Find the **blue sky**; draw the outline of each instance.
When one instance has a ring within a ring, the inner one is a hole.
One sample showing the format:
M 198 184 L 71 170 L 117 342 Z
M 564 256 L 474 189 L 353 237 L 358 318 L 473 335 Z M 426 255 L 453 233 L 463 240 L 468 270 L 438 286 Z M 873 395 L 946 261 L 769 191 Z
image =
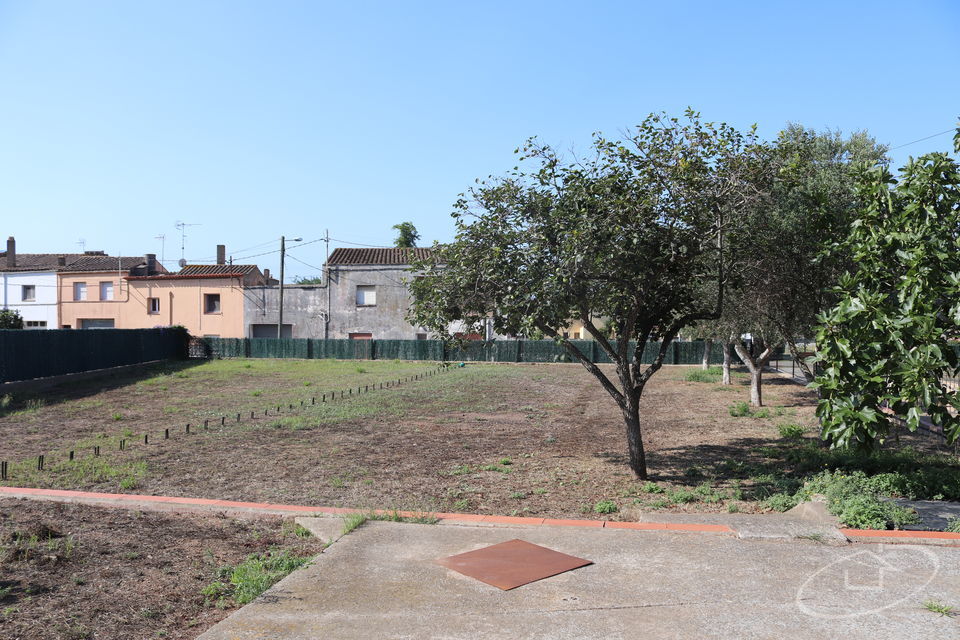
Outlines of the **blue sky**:
M 479 177 L 502 173 L 514 166 L 513 150 L 532 134 L 561 148 L 586 148 L 593 130 L 615 135 L 653 111 L 679 113 L 689 104 L 709 119 L 746 127 L 756 122 L 763 137 L 772 138 L 788 120 L 819 129 L 866 130 L 894 147 L 953 127 L 960 112 L 960 89 L 956 66 L 960 27 L 960 4 L 951 0 L 904 2 L 493 2 L 325 2 L 263 1 L 69 2 L 0 0 L 0 236 L 16 235 L 20 252 L 69 252 L 84 246 L 132 256 L 161 250 L 160 234 L 166 235 L 164 255 L 171 269 L 181 254 L 176 221 L 188 222 L 185 256 L 191 261 L 212 261 L 217 243 L 226 243 L 229 254 L 277 270 L 279 235 L 318 239 L 329 228 L 333 246 L 390 244 L 396 222 L 413 221 L 427 242 L 452 238 L 451 203 Z M 323 260 L 323 242 L 291 250 L 287 277 L 315 275 Z M 949 134 L 892 151 L 896 163 L 930 150 L 949 150 Z

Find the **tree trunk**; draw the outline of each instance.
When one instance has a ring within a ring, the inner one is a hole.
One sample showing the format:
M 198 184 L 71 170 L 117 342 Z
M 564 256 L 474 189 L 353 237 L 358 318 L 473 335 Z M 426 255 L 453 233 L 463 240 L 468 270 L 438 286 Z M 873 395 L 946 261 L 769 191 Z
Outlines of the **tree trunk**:
M 702 369 L 706 371 L 709 367 L 709 362 L 712 345 L 712 340 L 707 338 L 704 342 L 704 351 L 702 361 Z
M 639 415 L 639 393 L 627 395 L 626 404 L 622 411 L 626 428 L 630 467 L 639 480 L 647 480 L 648 476 Z
M 722 346 L 723 350 L 722 381 L 722 385 L 731 385 L 731 373 L 732 345 L 728 342 L 724 342 Z
M 751 355 L 741 341 L 738 340 L 733 344 L 737 354 L 746 365 L 750 373 L 751 385 L 751 405 L 756 406 L 762 406 L 762 370 L 779 344 L 765 346 L 762 352 L 755 357 Z
M 751 369 L 750 374 L 751 387 L 750 392 L 751 397 L 750 404 L 754 406 L 763 406 L 762 401 L 762 367 L 758 367 Z

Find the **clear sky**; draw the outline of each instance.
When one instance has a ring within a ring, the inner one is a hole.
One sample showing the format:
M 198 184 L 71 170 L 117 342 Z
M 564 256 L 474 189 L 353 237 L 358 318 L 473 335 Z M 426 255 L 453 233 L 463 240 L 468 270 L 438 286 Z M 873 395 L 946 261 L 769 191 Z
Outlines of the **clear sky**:
M 451 203 L 477 178 L 511 169 L 514 149 L 532 134 L 562 148 L 586 148 L 593 130 L 616 134 L 659 109 L 678 114 L 689 104 L 709 119 L 745 127 L 757 122 L 761 135 L 771 139 L 788 120 L 819 129 L 866 130 L 893 147 L 953 128 L 960 113 L 960 3 L 954 0 L 899 2 L 794 1 L 470 2 L 171 1 L 0 1 L 0 236 L 16 235 L 20 252 L 72 252 L 84 247 L 129 255 L 162 252 L 171 269 L 181 255 L 177 221 L 187 222 L 186 259 L 212 262 L 218 242 L 237 258 L 271 252 L 244 260 L 277 270 L 280 235 L 315 240 L 329 228 L 333 246 L 391 244 L 395 223 L 411 220 L 423 234 L 422 244 L 452 238 Z M 289 251 L 287 277 L 315 275 L 324 258 L 322 242 Z M 930 150 L 949 150 L 951 136 L 946 134 L 892 151 L 895 163 Z

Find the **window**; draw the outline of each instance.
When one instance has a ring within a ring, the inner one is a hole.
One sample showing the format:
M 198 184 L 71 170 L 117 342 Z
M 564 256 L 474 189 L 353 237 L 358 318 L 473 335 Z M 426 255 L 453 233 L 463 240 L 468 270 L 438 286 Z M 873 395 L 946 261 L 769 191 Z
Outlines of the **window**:
M 25 329 L 45 329 L 47 326 L 47 321 L 25 321 Z
M 78 319 L 78 328 L 83 329 L 110 329 L 115 328 L 114 319 L 106 318 L 104 319 Z
M 357 306 L 376 306 L 376 287 L 372 285 L 358 285 L 357 287 L 356 294 Z
M 160 299 L 155 297 L 148 297 L 147 300 L 147 306 L 148 314 L 160 314 Z
M 21 301 L 35 301 L 36 297 L 36 290 L 35 285 L 22 285 L 21 290 Z
M 87 290 L 85 282 L 75 282 L 73 285 L 73 299 L 76 301 L 83 301 L 87 299 Z
M 108 301 L 113 299 L 113 281 L 104 281 L 100 283 L 100 295 L 99 299 L 102 301 Z
M 204 312 L 208 314 L 221 313 L 220 294 L 204 294 Z
M 348 336 L 350 340 L 372 340 L 372 333 L 349 333 Z
M 417 333 L 416 335 L 416 339 L 419 340 L 427 340 L 428 335 L 425 333 Z

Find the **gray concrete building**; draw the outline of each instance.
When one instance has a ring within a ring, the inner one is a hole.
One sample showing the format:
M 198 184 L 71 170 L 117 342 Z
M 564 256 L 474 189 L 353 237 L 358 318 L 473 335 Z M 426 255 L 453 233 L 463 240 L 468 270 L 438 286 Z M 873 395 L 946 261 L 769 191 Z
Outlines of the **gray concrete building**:
M 410 278 L 409 264 L 412 257 L 422 258 L 430 254 L 427 248 L 396 249 L 336 248 L 331 255 L 324 269 L 325 281 L 322 285 L 284 285 L 282 337 L 345 339 L 427 339 L 427 331 L 408 323 L 405 317 L 412 298 L 404 281 Z M 280 305 L 279 286 L 245 288 L 244 315 L 247 337 L 276 337 Z

